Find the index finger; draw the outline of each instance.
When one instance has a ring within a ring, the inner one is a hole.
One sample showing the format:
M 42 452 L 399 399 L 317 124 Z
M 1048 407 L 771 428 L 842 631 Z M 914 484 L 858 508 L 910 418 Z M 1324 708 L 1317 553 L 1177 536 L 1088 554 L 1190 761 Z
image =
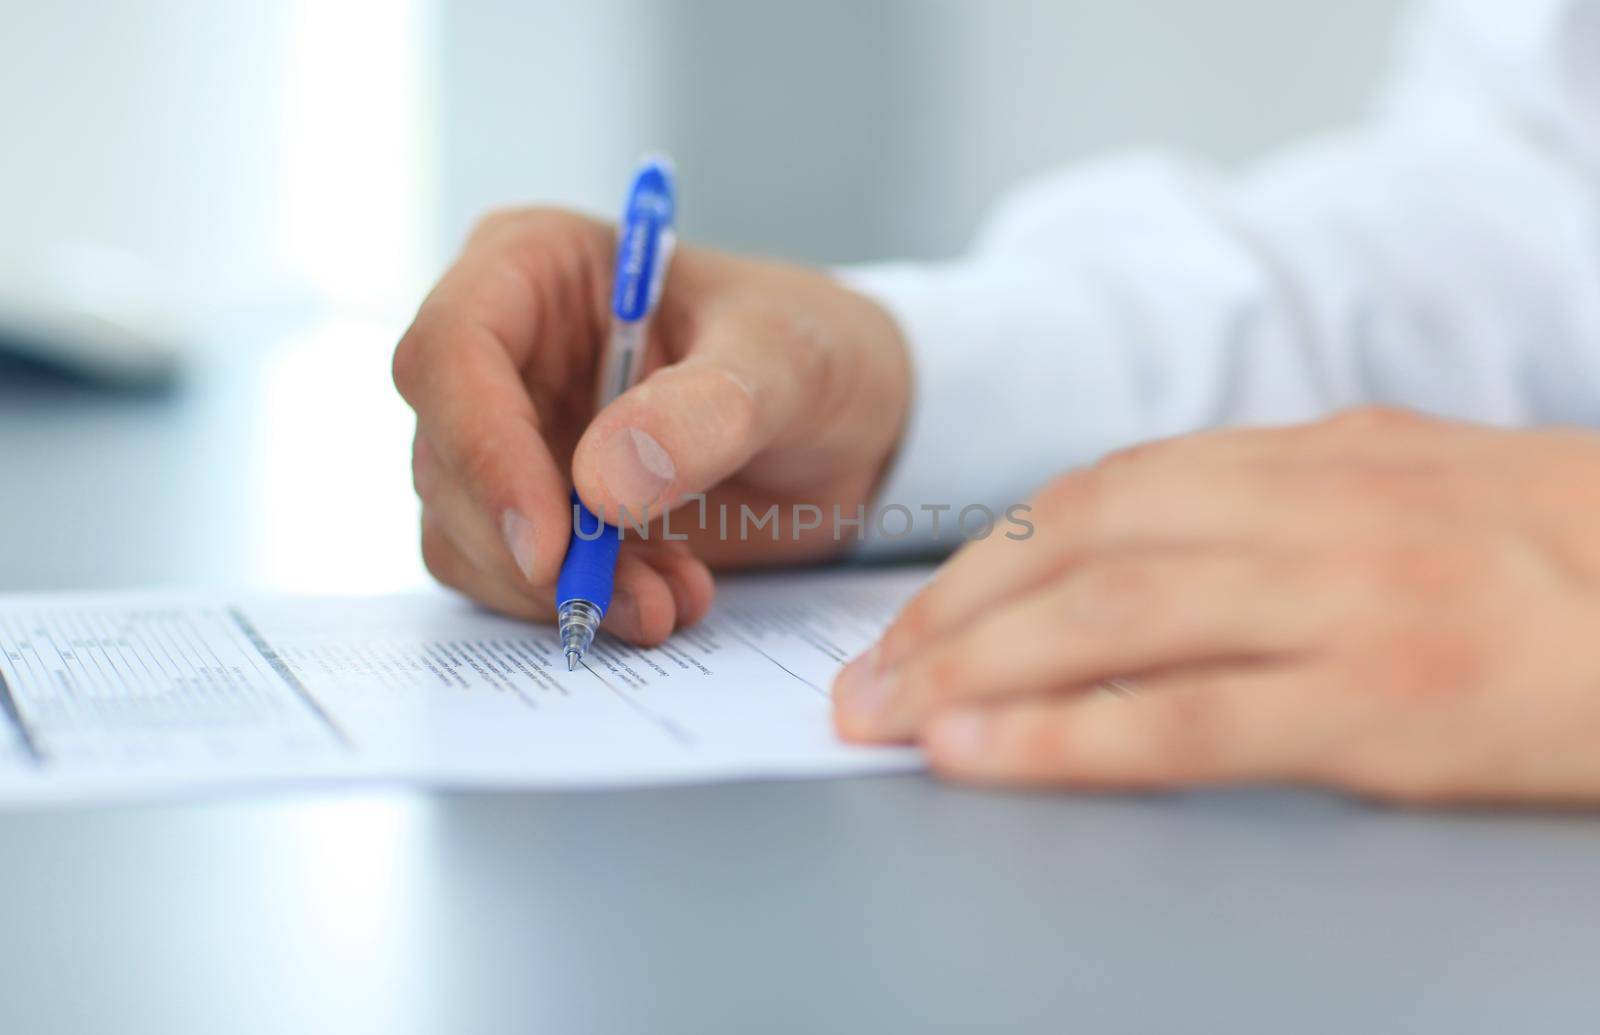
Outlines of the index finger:
M 1226 431 L 1153 443 L 1114 455 L 1094 467 L 1063 476 L 1034 497 L 1023 516 L 1033 529 L 1023 538 L 998 533 L 966 544 L 948 559 L 930 583 L 917 593 L 885 632 L 877 649 L 880 664 L 895 665 L 996 605 L 1020 595 L 1093 556 L 1134 546 L 1211 547 L 1256 543 L 1285 526 L 1283 497 L 1275 492 L 1275 479 L 1262 476 L 1248 460 L 1260 453 L 1264 432 Z
M 562 271 L 533 269 L 519 247 L 498 239 L 474 241 L 426 300 L 397 348 L 393 366 L 395 385 L 418 415 L 418 433 L 465 488 L 483 519 L 502 533 L 525 578 L 536 585 L 554 580 L 571 529 L 565 481 L 547 440 L 543 420 L 528 389 L 524 374 L 539 348 L 567 345 L 568 361 L 579 350 L 553 338 L 586 334 L 580 303 L 570 295 L 583 292 L 582 277 L 573 285 L 561 285 Z

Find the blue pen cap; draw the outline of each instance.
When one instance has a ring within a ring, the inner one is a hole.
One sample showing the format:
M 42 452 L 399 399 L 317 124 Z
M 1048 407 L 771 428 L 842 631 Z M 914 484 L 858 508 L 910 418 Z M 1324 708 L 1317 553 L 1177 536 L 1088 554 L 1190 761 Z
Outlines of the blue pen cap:
M 612 312 L 616 319 L 631 323 L 645 318 L 658 297 L 674 238 L 673 230 L 676 210 L 675 179 L 672 163 L 664 157 L 650 157 L 642 162 L 632 181 L 624 207 L 623 221 L 619 229 L 617 270 L 612 299 Z

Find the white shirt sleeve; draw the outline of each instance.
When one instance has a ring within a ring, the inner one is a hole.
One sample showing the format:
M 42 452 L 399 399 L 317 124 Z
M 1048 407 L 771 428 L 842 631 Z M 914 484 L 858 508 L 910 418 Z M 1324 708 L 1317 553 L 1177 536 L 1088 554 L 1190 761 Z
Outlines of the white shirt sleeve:
M 1022 190 L 999 208 L 968 258 L 944 265 L 887 265 L 842 271 L 846 282 L 881 301 L 899 322 L 912 350 L 915 388 L 906 436 L 876 503 L 912 516 L 909 535 L 899 513 L 866 532 L 873 549 L 955 543 L 952 518 L 974 504 L 1000 515 L 1052 477 L 1124 445 L 1210 426 L 1292 422 L 1355 404 L 1378 402 L 1495 423 L 1600 422 L 1600 22 L 1600 0 L 1431 0 L 1415 10 L 1401 66 L 1376 116 L 1356 132 L 1309 142 L 1230 179 L 1170 155 L 1131 156 L 1074 169 Z

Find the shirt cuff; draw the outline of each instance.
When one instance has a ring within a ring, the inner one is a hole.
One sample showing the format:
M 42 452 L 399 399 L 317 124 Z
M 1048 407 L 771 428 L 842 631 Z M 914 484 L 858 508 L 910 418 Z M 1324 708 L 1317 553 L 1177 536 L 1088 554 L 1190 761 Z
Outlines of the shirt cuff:
M 847 286 L 879 302 L 897 322 L 910 352 L 912 379 L 910 411 L 902 441 L 866 518 L 861 551 L 871 557 L 948 553 L 969 538 L 1029 533 L 1026 505 L 1047 472 L 1058 473 L 1094 459 L 1128 436 L 1129 417 L 1116 403 L 1133 395 L 1124 366 L 1087 356 L 1088 370 L 1077 364 L 1071 384 L 1063 384 L 1063 327 L 1083 327 L 1086 340 L 1107 339 L 1083 292 L 1061 292 L 1058 276 L 1048 286 L 1022 264 L 992 263 L 940 265 L 891 264 L 835 270 L 835 275 Z M 1019 293 L 1035 304 L 1019 303 Z

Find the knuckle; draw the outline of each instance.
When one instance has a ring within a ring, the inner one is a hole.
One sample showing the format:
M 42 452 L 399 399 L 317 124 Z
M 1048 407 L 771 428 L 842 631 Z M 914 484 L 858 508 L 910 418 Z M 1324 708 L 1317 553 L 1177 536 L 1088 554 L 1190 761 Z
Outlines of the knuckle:
M 895 659 L 907 656 L 915 650 L 916 646 L 928 638 L 930 631 L 933 627 L 935 606 L 931 601 L 928 594 L 924 592 L 915 597 L 905 605 L 881 638 L 882 649 L 886 658 Z
M 1103 471 L 1114 471 L 1134 466 L 1151 459 L 1158 449 L 1158 443 L 1146 442 L 1116 450 L 1103 457 L 1096 466 Z
M 725 440 L 740 443 L 748 442 L 757 434 L 761 421 L 761 408 L 754 390 L 736 373 L 720 366 L 713 366 L 710 371 L 715 387 L 712 392 Z
M 1369 543 L 1341 551 L 1334 567 L 1336 571 L 1343 570 L 1349 579 L 1356 582 L 1369 594 L 1387 602 L 1393 602 L 1392 591 L 1406 584 L 1405 572 L 1418 567 L 1413 560 L 1404 556 L 1403 551 L 1387 544 L 1373 544 Z
M 1483 673 L 1482 649 L 1464 636 L 1429 629 L 1427 619 L 1418 615 L 1390 634 L 1387 643 L 1379 646 L 1386 650 L 1379 687 L 1390 696 L 1403 699 L 1427 698 L 1456 695 L 1477 685 Z
M 1050 523 L 1079 515 L 1092 508 L 1103 489 L 1104 472 L 1096 469 L 1084 469 L 1056 478 L 1036 494 L 1033 501 L 1033 508 L 1045 522 Z
M 459 473 L 469 493 L 480 506 L 489 507 L 496 496 L 502 479 L 502 468 L 499 455 L 487 441 L 475 441 L 457 457 L 454 466 Z
M 1341 465 L 1325 472 L 1322 486 L 1326 491 L 1318 499 L 1319 504 L 1330 500 L 1343 511 L 1349 511 L 1352 520 L 1359 520 L 1375 505 L 1384 506 L 1401 502 L 1404 475 L 1380 466 L 1370 465 Z
M 391 363 L 391 378 L 396 389 L 403 399 L 410 403 L 414 401 L 423 375 L 423 362 L 421 340 L 414 323 L 397 344 Z
M 774 305 L 764 301 L 742 301 L 728 304 L 717 311 L 722 318 L 721 326 L 724 331 L 762 350 L 770 349 L 773 344 L 782 344 L 782 349 L 762 353 L 782 366 L 791 377 L 812 388 L 816 388 L 830 371 L 830 360 L 836 350 L 832 346 L 830 337 L 815 319 L 788 306 Z
M 639 388 L 637 404 L 647 411 L 655 410 L 657 417 L 666 405 L 677 407 L 688 403 L 713 432 L 714 439 L 720 443 L 738 445 L 750 442 L 758 433 L 762 420 L 762 405 L 749 381 L 736 372 L 716 361 L 692 361 L 665 368 Z
M 1136 474 L 1153 465 L 1181 459 L 1200 440 L 1209 441 L 1213 437 L 1196 435 L 1149 440 L 1116 450 L 1106 455 L 1095 465 L 1095 469 L 1103 475 L 1120 478 Z
M 391 361 L 391 378 L 399 394 L 414 410 L 418 408 L 439 363 L 446 362 L 451 354 L 448 345 L 458 328 L 451 324 L 449 315 L 430 303 L 425 302 L 398 343 Z
M 1159 759 L 1164 770 L 1180 775 L 1203 773 L 1218 756 L 1227 716 L 1220 698 L 1179 692 L 1171 695 L 1152 715 L 1150 744 L 1152 759 Z
M 429 517 L 424 517 L 421 534 L 421 552 L 426 569 L 439 583 L 460 589 L 458 565 L 454 548 L 438 524 Z
M 1384 551 L 1373 560 L 1378 583 L 1389 591 L 1401 594 L 1407 599 L 1425 598 L 1434 599 L 1452 594 L 1469 571 L 1463 565 L 1464 558 L 1453 551 L 1427 546 L 1407 546 Z
M 1332 416 L 1323 423 L 1325 428 L 1345 432 L 1398 432 L 1422 427 L 1429 423 L 1429 418 L 1415 411 L 1392 405 L 1367 405 L 1346 410 Z
M 475 241 L 497 237 L 508 229 L 516 227 L 532 217 L 536 218 L 540 210 L 519 206 L 498 206 L 489 209 L 482 213 L 475 222 L 469 235 L 469 240 Z
M 972 684 L 972 672 L 964 654 L 958 650 L 945 649 L 938 651 L 925 662 L 917 666 L 910 682 L 911 688 L 917 697 L 929 703 L 940 703 L 947 702 L 966 696 Z
M 1458 611 L 1458 594 L 1419 593 L 1410 586 L 1367 582 L 1339 608 L 1343 613 L 1332 633 L 1340 644 L 1342 678 L 1351 686 L 1389 701 L 1390 706 L 1467 692 L 1484 684 L 1490 676 L 1494 642 L 1482 635 L 1482 623 Z
M 1354 583 L 1366 599 L 1363 603 L 1378 615 L 1391 608 L 1405 608 L 1418 598 L 1434 599 L 1449 592 L 1462 573 L 1457 560 L 1436 549 L 1419 544 L 1367 543 L 1337 551 L 1329 560 L 1327 571 L 1331 584 Z
M 1115 559 L 1093 563 L 1080 574 L 1081 599 L 1088 609 L 1086 616 L 1100 624 L 1116 626 L 1131 622 L 1149 622 L 1159 595 L 1159 580 L 1155 570 L 1148 562 L 1132 559 Z
M 1404 525 L 1402 518 L 1447 513 L 1456 509 L 1477 510 L 1476 503 L 1482 494 L 1480 486 L 1454 472 L 1417 465 L 1397 466 L 1380 463 L 1357 462 L 1333 465 L 1320 472 L 1321 482 L 1316 502 L 1323 510 L 1341 515 L 1348 527 L 1364 528 L 1375 534 L 1393 535 L 1397 525 Z
M 492 208 L 481 215 L 475 223 L 468 237 L 468 247 L 494 244 L 508 240 L 577 234 L 593 228 L 594 224 L 588 218 L 567 210 L 545 206 L 505 206 Z
M 1009 724 L 1012 729 L 1008 745 L 1003 742 L 1003 749 L 1027 772 L 1036 777 L 1045 777 L 1058 774 L 1072 755 L 1070 747 L 1070 724 L 1058 716 L 1028 715 L 1022 721 L 1012 720 Z

